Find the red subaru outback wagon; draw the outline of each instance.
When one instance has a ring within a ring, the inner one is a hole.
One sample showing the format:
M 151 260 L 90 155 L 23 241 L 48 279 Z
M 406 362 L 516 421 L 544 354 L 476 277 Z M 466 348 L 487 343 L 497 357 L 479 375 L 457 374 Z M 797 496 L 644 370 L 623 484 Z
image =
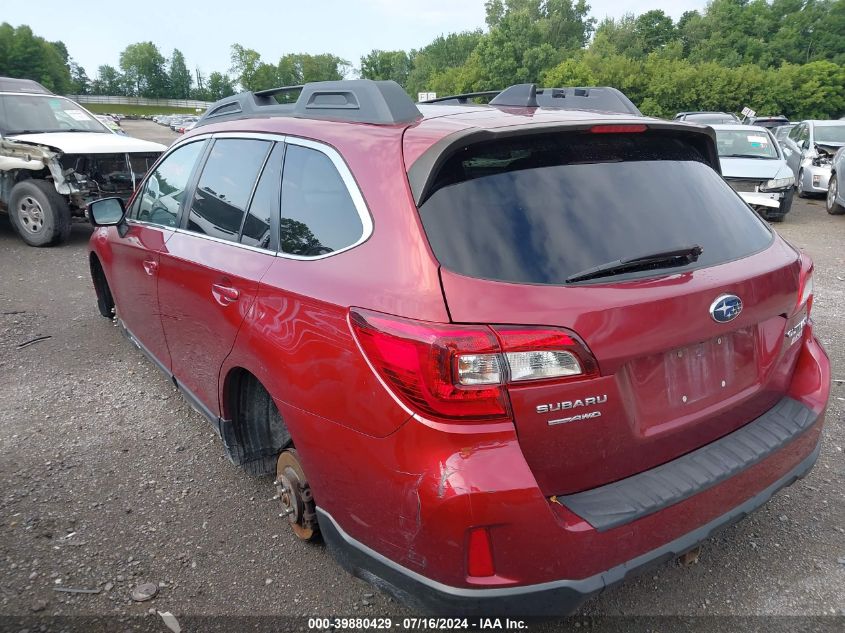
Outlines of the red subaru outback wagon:
M 274 474 L 281 514 L 301 539 L 323 537 L 342 565 L 397 596 L 439 613 L 552 615 L 571 612 L 583 599 L 654 563 L 685 553 L 722 527 L 747 515 L 811 469 L 816 459 L 830 384 L 829 360 L 812 332 L 812 261 L 775 234 L 721 179 L 713 132 L 709 128 L 624 114 L 538 106 L 535 85 L 513 86 L 483 106 L 460 99 L 416 106 L 394 82 L 360 81 L 307 84 L 293 103 L 275 97 L 289 89 L 241 94 L 219 102 L 160 159 L 125 210 L 115 198 L 92 203 L 91 269 L 99 304 L 216 427 L 229 458 L 254 474 Z

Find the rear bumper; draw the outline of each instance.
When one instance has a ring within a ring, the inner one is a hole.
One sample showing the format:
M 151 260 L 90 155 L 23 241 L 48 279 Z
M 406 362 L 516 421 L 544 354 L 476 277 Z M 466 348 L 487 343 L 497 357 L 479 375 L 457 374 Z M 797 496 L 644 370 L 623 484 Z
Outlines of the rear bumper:
M 561 616 L 570 614 L 587 598 L 649 568 L 671 560 L 700 544 L 719 530 L 741 520 L 764 504 L 776 493 L 804 476 L 813 468 L 820 451 L 820 442 L 815 449 L 788 473 L 740 505 L 706 524 L 662 546 L 587 578 L 575 580 L 561 580 L 532 585 L 501 588 L 479 589 L 452 587 L 427 578 L 392 561 L 346 534 L 329 514 L 317 508 L 321 533 L 334 556 L 347 570 L 379 587 L 406 603 L 421 607 L 433 613 L 472 616 L 502 615 Z
M 401 487 L 379 487 L 372 498 L 378 507 L 333 503 L 329 495 L 315 494 L 322 533 L 335 556 L 347 569 L 407 602 L 437 614 L 554 616 L 570 614 L 584 599 L 648 567 L 669 560 L 696 546 L 717 530 L 744 518 L 781 489 L 805 475 L 816 461 L 830 386 L 829 360 L 808 327 L 787 396 L 769 412 L 731 434 L 671 462 L 621 481 L 630 483 L 654 477 L 648 486 L 626 491 L 614 485 L 593 489 L 599 498 L 596 506 L 571 504 L 569 498 L 545 498 L 526 463 L 516 438 L 506 432 L 492 434 L 473 444 L 469 437 L 447 434 L 412 422 L 379 443 L 379 455 L 385 448 L 401 458 Z M 491 536 L 496 575 L 485 579 L 465 575 L 466 531 L 473 526 L 487 526 Z M 349 479 L 337 479 L 317 492 L 339 490 L 353 498 L 361 487 L 344 487 Z M 368 461 L 372 469 L 385 470 L 383 459 Z M 346 450 L 333 453 L 329 458 L 342 462 L 351 443 Z M 609 488 L 612 496 L 602 499 L 602 488 Z M 375 476 L 374 481 L 384 481 L 387 471 Z M 685 477 L 671 475 L 676 465 Z M 609 498 L 610 511 L 600 515 Z M 642 503 L 630 503 L 637 495 Z

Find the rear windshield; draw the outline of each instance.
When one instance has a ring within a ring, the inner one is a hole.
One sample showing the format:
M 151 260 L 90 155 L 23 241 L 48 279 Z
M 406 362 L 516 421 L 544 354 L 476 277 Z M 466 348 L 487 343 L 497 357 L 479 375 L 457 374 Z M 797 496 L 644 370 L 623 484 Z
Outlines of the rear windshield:
M 607 262 L 697 245 L 704 249 L 697 262 L 670 269 L 632 273 L 596 280 L 600 282 L 673 273 L 735 260 L 764 249 L 772 240 L 772 232 L 705 161 L 696 149 L 676 138 L 657 132 L 645 134 L 554 134 L 472 145 L 447 160 L 437 177 L 432 194 L 420 207 L 421 219 L 435 255 L 444 267 L 472 277 L 521 283 L 564 284 L 567 277 Z

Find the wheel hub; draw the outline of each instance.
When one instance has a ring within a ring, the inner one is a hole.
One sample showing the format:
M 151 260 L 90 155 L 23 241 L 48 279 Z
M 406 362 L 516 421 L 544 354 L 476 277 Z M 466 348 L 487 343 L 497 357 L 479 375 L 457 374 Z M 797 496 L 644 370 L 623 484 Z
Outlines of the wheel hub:
M 26 196 L 21 200 L 18 210 L 18 214 L 21 223 L 25 230 L 34 234 L 38 233 L 42 230 L 44 221 L 44 214 L 41 205 L 32 196 Z
M 318 535 L 318 527 L 316 515 L 316 508 L 310 488 L 306 479 L 295 449 L 287 449 L 280 454 L 277 463 L 275 486 L 277 493 L 277 497 L 281 502 L 282 510 L 279 516 L 287 519 L 297 537 L 308 542 Z

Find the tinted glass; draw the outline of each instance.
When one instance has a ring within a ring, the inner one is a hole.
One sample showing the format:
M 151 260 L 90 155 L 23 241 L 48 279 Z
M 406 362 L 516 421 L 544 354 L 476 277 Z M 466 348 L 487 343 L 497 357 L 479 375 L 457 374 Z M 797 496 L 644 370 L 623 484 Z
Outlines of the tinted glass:
M 329 157 L 317 150 L 289 144 L 286 152 L 282 187 L 281 214 L 281 250 L 286 253 L 304 256 L 319 256 L 350 246 L 359 240 L 363 231 L 362 223 L 346 185 Z
M 260 177 L 242 229 L 241 242 L 251 246 L 273 250 L 277 248 L 276 232 L 275 227 L 278 223 L 280 204 L 280 190 L 284 152 L 284 143 L 277 143 L 268 160 Z
M 737 123 L 737 119 L 729 114 L 711 113 L 703 113 L 701 114 L 688 114 L 684 119 L 685 121 L 703 124 Z
M 447 161 L 438 176 L 433 195 L 420 206 L 420 214 L 432 248 L 441 263 L 449 269 L 474 277 L 525 283 L 562 284 L 570 276 L 603 263 L 697 245 L 703 246 L 703 253 L 695 264 L 669 269 L 672 273 L 734 260 L 765 248 L 773 237 L 768 229 L 694 149 L 671 137 L 656 133 L 623 135 L 595 134 L 554 135 L 472 146 Z M 618 275 L 615 279 L 667 274 L 665 270 Z
M 199 178 L 189 216 L 187 228 L 192 231 L 223 239 L 237 241 L 249 199 L 259 173 L 272 143 L 268 141 L 245 139 L 220 139 L 215 142 Z
M 0 131 L 5 134 L 77 131 L 111 133 L 109 129 L 72 101 L 56 96 L 0 95 Z
M 778 159 L 778 154 L 768 135 L 765 131 L 751 129 L 747 130 L 716 130 L 718 152 L 720 157 L 743 157 L 767 159 Z
M 841 125 L 824 125 L 826 126 L 816 125 L 814 128 L 814 141 L 821 143 L 845 143 L 845 124 Z
M 185 199 L 186 189 L 193 170 L 205 144 L 204 142 L 194 142 L 180 147 L 167 156 L 145 182 L 144 188 L 133 205 L 131 216 L 138 220 L 169 227 L 176 227 Z

